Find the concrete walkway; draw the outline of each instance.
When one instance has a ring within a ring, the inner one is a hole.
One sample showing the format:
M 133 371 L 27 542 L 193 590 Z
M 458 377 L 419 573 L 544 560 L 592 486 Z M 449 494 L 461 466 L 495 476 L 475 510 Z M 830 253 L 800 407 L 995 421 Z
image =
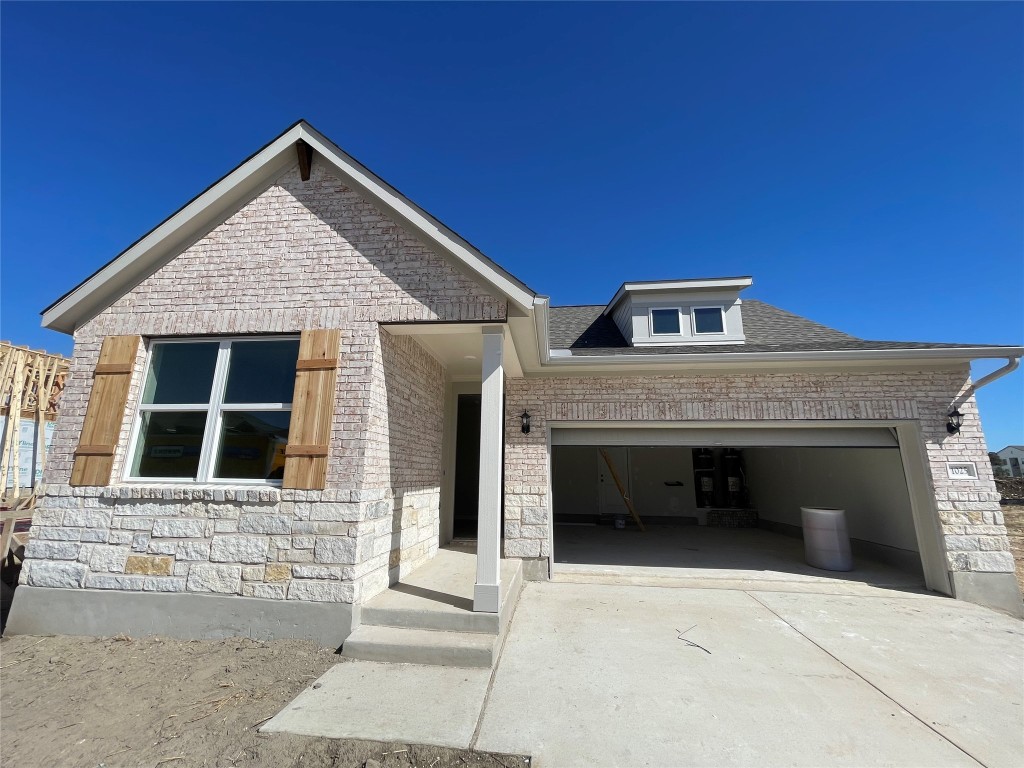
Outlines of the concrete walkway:
M 532 755 L 540 766 L 875 766 L 1017 766 L 1024 754 L 1024 626 L 1020 621 L 971 604 L 933 596 L 865 588 L 864 594 L 818 592 L 788 591 L 783 583 L 761 591 L 554 582 L 526 585 L 497 668 L 493 671 L 352 662 L 338 664 L 261 729 L 323 736 L 408 741 Z

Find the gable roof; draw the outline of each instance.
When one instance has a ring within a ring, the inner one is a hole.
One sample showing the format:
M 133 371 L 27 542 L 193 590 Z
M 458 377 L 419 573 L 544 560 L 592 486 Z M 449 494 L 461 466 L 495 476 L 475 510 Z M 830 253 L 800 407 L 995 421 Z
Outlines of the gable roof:
M 536 293 L 486 256 L 464 238 L 432 216 L 345 152 L 305 121 L 301 119 L 194 198 L 42 312 L 42 326 L 70 333 L 172 259 L 188 246 L 220 224 L 297 163 L 296 142 L 303 141 L 312 148 L 318 161 L 326 162 L 344 182 L 432 245 L 458 269 L 483 283 L 525 313 L 532 309 Z
M 606 305 L 549 307 L 549 336 L 551 349 L 569 350 L 575 356 L 714 354 L 743 354 L 767 352 L 866 351 L 925 349 L 1002 348 L 996 345 L 973 345 L 942 343 L 863 340 L 758 300 L 743 300 L 743 323 L 746 340 L 744 344 L 724 345 L 687 345 L 631 347 L 610 316 L 605 313 Z

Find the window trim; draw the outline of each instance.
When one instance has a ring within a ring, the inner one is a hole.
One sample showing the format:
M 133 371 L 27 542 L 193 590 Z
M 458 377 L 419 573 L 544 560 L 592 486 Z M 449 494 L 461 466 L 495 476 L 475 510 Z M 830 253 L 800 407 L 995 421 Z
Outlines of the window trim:
M 202 336 L 146 339 L 146 352 L 130 437 L 121 475 L 123 483 L 136 484 L 212 485 L 233 485 L 281 487 L 283 480 L 232 478 L 218 478 L 213 476 L 214 464 L 220 445 L 223 413 L 239 411 L 292 411 L 294 403 L 259 403 L 225 404 L 223 399 L 225 394 L 231 346 L 233 342 L 258 341 L 300 341 L 300 336 L 295 334 L 254 334 L 238 336 Z M 133 476 L 132 470 L 144 414 L 149 412 L 203 412 L 207 414 L 206 424 L 200 450 L 200 460 L 195 478 Z M 211 388 L 210 400 L 206 403 L 160 404 L 146 404 L 142 402 L 150 369 L 154 346 L 162 344 L 187 343 L 215 343 L 219 345 Z
M 650 337 L 678 337 L 683 335 L 683 314 L 682 307 L 676 306 L 670 306 L 666 307 L 649 307 L 648 312 Z M 656 332 L 654 329 L 654 311 L 676 311 L 677 317 L 678 330 L 674 332 Z
M 725 307 L 721 305 L 705 305 L 699 306 L 695 305 L 690 308 L 690 313 L 692 320 L 692 332 L 694 336 L 721 336 L 727 334 L 726 316 Z M 697 310 L 708 310 L 711 309 L 718 309 L 722 323 L 722 331 L 707 331 L 701 332 L 697 330 Z

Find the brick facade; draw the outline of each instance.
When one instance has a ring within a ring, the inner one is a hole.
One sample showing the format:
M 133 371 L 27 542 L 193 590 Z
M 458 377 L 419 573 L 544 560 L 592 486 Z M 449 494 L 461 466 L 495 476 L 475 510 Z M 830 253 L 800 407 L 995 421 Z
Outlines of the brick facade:
M 783 420 L 917 420 L 923 438 L 950 571 L 1013 573 L 1013 563 L 974 397 L 960 406 L 965 421 L 959 435 L 948 436 L 945 427 L 949 405 L 969 386 L 969 367 L 911 372 L 773 373 L 713 375 L 517 379 L 506 382 L 505 503 L 505 555 L 512 557 L 549 557 L 549 465 L 546 439 L 550 427 L 562 422 L 741 421 L 768 423 Z M 978 480 L 950 480 L 946 462 L 975 462 Z M 518 416 L 524 409 L 532 413 L 532 431 L 525 436 L 518 427 Z
M 46 489 L 35 516 L 22 582 L 34 586 L 152 592 L 190 592 L 330 603 L 363 602 L 431 557 L 439 545 L 446 369 L 411 337 L 389 335 L 380 323 L 407 321 L 504 322 L 507 307 L 315 163 L 309 182 L 291 170 L 229 219 L 173 259 L 79 329 L 45 477 Z M 548 430 L 559 422 L 903 420 L 919 423 L 950 571 L 1012 574 L 1013 563 L 973 397 L 960 406 L 966 418 L 960 435 L 948 436 L 944 427 L 948 406 L 968 385 L 969 369 L 953 367 L 906 372 L 822 372 L 612 377 L 546 377 L 507 380 L 505 397 L 504 554 L 508 557 L 550 557 Z M 121 482 L 146 360 L 144 347 L 136 360 L 110 487 L 73 489 L 68 483 L 100 348 L 105 335 L 134 334 L 145 337 L 290 333 L 319 328 L 341 328 L 340 359 L 325 490 L 302 491 L 222 485 L 142 484 Z M 946 463 L 974 461 L 978 480 L 949 480 Z M 522 435 L 517 418 L 524 409 L 533 415 L 533 431 Z
M 445 374 L 443 367 L 412 339 L 389 336 L 378 323 L 401 321 L 503 321 L 507 307 L 318 165 L 307 183 L 292 169 L 235 214 L 75 332 L 75 350 L 46 473 L 46 491 L 35 518 L 22 582 L 30 585 L 164 592 L 192 591 L 291 600 L 354 602 L 366 599 L 437 551 Z M 307 491 L 221 486 L 121 484 L 131 426 L 144 372 L 145 350 L 137 359 L 110 488 L 70 488 L 67 483 L 90 392 L 93 368 L 104 336 L 118 334 L 157 336 L 296 332 L 313 328 L 342 328 L 339 375 L 325 491 Z

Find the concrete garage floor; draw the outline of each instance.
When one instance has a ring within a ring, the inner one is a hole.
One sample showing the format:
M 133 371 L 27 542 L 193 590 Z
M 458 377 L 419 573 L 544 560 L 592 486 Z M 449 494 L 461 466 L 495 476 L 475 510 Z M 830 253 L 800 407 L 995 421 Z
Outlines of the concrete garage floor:
M 495 671 L 352 662 L 338 664 L 261 729 L 324 736 L 422 742 L 535 756 L 538 766 L 978 766 L 1017 766 L 1024 751 L 1024 623 L 982 607 L 937 596 L 887 592 L 849 583 L 850 594 L 799 593 L 780 583 L 774 592 L 547 582 L 526 584 Z
M 855 557 L 854 568 L 851 572 L 824 571 L 805 564 L 803 540 L 760 529 L 735 529 L 698 526 L 650 526 L 644 533 L 636 529 L 617 530 L 610 526 L 556 525 L 554 533 L 554 572 L 567 580 L 573 580 L 573 575 L 583 574 L 589 582 L 605 574 L 612 578 L 604 581 L 621 582 L 625 576 L 630 584 L 649 576 L 647 583 L 657 583 L 658 577 L 693 580 L 700 586 L 715 586 L 714 580 L 725 580 L 728 586 L 750 587 L 752 582 L 794 582 L 834 587 L 837 582 L 851 582 L 901 590 L 924 590 L 924 582 L 921 573 L 911 573 L 862 557 Z

